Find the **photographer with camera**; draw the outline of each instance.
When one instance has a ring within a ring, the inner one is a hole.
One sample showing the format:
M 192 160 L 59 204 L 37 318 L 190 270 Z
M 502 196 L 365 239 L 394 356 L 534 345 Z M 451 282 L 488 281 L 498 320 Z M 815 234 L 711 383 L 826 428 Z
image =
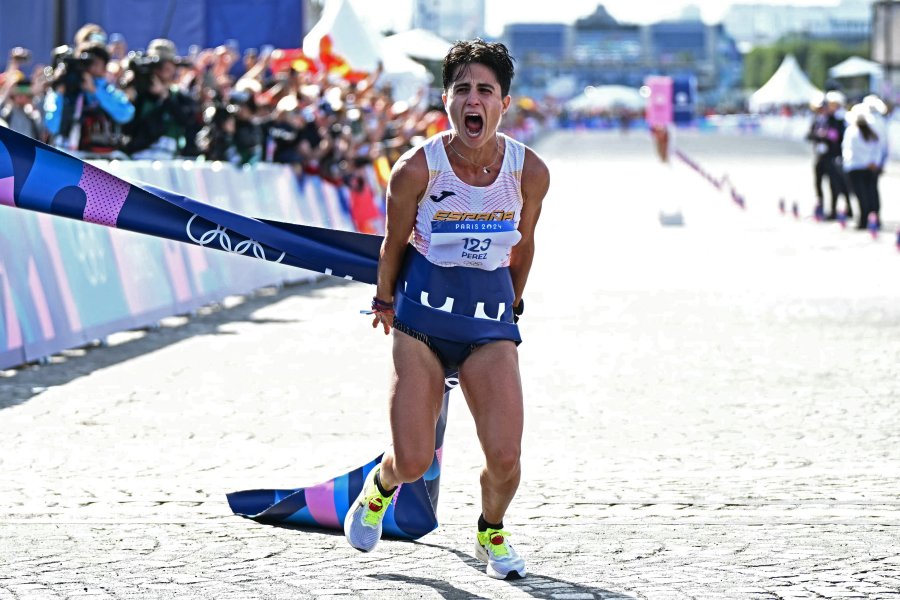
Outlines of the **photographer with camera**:
M 234 142 L 236 123 L 235 115 L 237 108 L 218 99 L 204 110 L 203 117 L 204 126 L 198 133 L 196 137 L 196 145 L 206 160 L 228 162 L 235 164 L 240 164 L 241 159 Z
M 124 151 L 135 159 L 170 159 L 178 156 L 185 147 L 187 130 L 199 121 L 199 107 L 194 98 L 176 85 L 177 68 L 184 63 L 177 54 L 175 45 L 171 40 L 159 38 L 151 41 L 145 53 L 130 53 L 129 66 L 126 76 L 126 91 L 133 100 L 136 111 L 135 118 L 123 129 L 126 136 Z
M 43 139 L 43 126 L 40 111 L 33 102 L 33 92 L 31 80 L 26 77 L 14 82 L 11 78 L 0 85 L 0 121 L 4 122 L 8 128 L 19 133 L 35 139 Z
M 107 154 L 119 149 L 121 136 L 120 125 L 128 122 L 134 117 L 134 108 L 124 93 L 106 80 L 106 71 L 109 55 L 104 42 L 91 40 L 77 44 L 74 50 L 67 46 L 61 46 L 53 51 L 54 66 L 50 75 L 50 87 L 44 99 L 45 125 L 50 134 L 52 144 L 63 149 L 91 154 Z
M 263 156 L 264 133 L 258 113 L 258 108 L 252 90 L 242 89 L 236 89 L 229 94 L 229 103 L 233 108 L 235 122 L 234 143 L 240 165 L 255 164 L 261 161 Z

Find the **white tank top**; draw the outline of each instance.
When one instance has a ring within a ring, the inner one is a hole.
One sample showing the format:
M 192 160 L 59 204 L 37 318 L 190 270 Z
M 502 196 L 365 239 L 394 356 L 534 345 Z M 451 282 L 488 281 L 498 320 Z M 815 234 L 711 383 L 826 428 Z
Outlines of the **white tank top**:
M 445 147 L 445 139 L 452 132 L 443 132 L 428 139 L 423 146 L 429 170 L 429 181 L 423 198 L 419 204 L 412 242 L 415 248 L 433 264 L 444 267 L 461 266 L 490 270 L 508 266 L 512 247 L 522 238 L 517 229 L 523 204 L 521 181 L 525 152 L 524 145 L 502 134 L 497 133 L 505 143 L 505 150 L 499 174 L 492 185 L 481 187 L 468 185 L 458 178 L 451 167 Z

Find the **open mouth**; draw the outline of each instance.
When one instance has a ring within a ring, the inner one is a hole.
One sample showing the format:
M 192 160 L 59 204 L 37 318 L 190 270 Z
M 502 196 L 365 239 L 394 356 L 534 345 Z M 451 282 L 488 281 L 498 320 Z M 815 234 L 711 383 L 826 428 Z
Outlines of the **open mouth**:
M 477 137 L 482 132 L 483 126 L 483 119 L 480 115 L 474 114 L 466 114 L 464 117 L 464 123 L 466 132 L 469 137 Z

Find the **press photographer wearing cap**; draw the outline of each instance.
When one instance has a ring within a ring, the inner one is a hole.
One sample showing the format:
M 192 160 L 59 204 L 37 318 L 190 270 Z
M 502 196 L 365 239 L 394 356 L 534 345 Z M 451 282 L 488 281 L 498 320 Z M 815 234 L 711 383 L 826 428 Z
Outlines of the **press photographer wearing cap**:
M 34 106 L 31 79 L 23 78 L 11 85 L 4 84 L 0 86 L 0 120 L 6 123 L 8 128 L 21 134 L 37 139 L 42 139 L 43 129 L 42 117 L 39 109 Z M 9 87 L 8 91 L 3 89 Z
M 157 159 L 169 159 L 179 155 L 185 147 L 188 128 L 199 121 L 199 107 L 195 100 L 175 84 L 178 65 L 182 65 L 182 60 L 177 54 L 175 44 L 167 39 L 155 39 L 150 42 L 145 53 L 129 53 L 129 66 L 124 79 L 127 93 L 135 105 L 135 118 L 124 128 L 125 138 L 124 151 L 134 158 Z
M 107 154 L 119 149 L 121 140 L 121 125 L 130 122 L 136 111 L 124 93 L 105 79 L 109 54 L 104 41 L 94 40 L 80 43 L 73 49 L 67 46 L 58 47 L 53 54 L 53 65 L 50 69 L 49 77 L 51 85 L 45 97 L 44 104 L 45 123 L 53 145 L 67 150 L 91 154 Z

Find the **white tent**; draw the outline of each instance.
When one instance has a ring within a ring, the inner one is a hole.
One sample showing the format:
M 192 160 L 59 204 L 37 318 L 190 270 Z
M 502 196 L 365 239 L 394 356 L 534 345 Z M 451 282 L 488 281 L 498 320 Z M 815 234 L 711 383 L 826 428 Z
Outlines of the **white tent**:
M 606 85 L 604 86 L 588 86 L 583 93 L 568 101 L 565 105 L 568 110 L 575 111 L 592 111 L 616 108 L 626 108 L 636 110 L 643 109 L 646 103 L 646 99 L 642 97 L 638 89 L 620 85 Z
M 800 67 L 793 55 L 787 55 L 779 67 L 769 80 L 759 89 L 750 96 L 749 105 L 751 112 L 758 112 L 767 108 L 783 105 L 792 105 L 807 104 L 822 95 L 822 91 L 812 85 L 807 77 Z
M 359 18 L 349 1 L 343 0 L 327 0 L 321 19 L 314 25 L 303 41 L 303 53 L 313 58 L 318 58 L 321 39 L 327 35 L 331 38 L 333 53 L 343 58 L 354 70 L 372 72 L 382 63 L 383 70 L 379 80 L 379 84 L 389 83 L 392 87 L 394 99 L 408 101 L 414 98 L 419 90 L 430 83 L 431 75 L 424 66 L 410 59 L 406 54 L 384 46 L 384 37 L 368 29 Z
M 318 59 L 321 40 L 327 35 L 331 37 L 332 45 L 332 52 L 346 60 L 352 69 L 362 71 L 374 71 L 382 58 L 380 52 L 380 35 L 372 32 L 364 26 L 350 3 L 345 0 L 328 0 L 325 5 L 322 17 L 312 28 L 304 38 L 302 48 L 305 55 Z
M 828 72 L 830 77 L 838 78 L 842 78 L 864 76 L 870 76 L 880 77 L 883 71 L 882 64 L 856 56 L 853 56 L 830 68 Z
M 426 67 L 410 58 L 398 50 L 385 47 L 385 40 L 382 40 L 383 71 L 378 81 L 378 85 L 387 84 L 391 86 L 392 93 L 394 100 L 401 100 L 410 101 L 414 99 L 417 93 L 431 84 L 433 77 Z
M 427 30 L 421 29 L 412 29 L 383 38 L 383 48 L 391 50 L 397 50 L 410 57 L 425 60 L 442 61 L 452 45 L 450 42 Z

